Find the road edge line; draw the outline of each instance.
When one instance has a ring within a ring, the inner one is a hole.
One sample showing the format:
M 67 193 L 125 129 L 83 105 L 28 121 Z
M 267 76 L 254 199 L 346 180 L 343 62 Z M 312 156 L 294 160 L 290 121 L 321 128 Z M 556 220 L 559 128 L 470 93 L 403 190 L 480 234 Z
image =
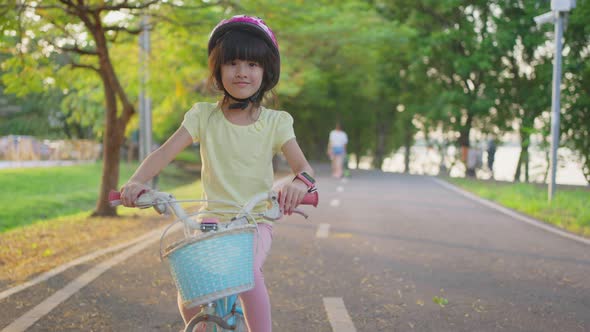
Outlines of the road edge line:
M 1 330 L 3 332 L 17 332 L 24 331 L 59 305 L 114 266 L 143 250 L 160 239 L 159 229 L 150 233 L 150 237 L 145 238 L 143 242 L 136 244 L 130 248 L 105 261 L 99 263 L 91 268 L 43 301 L 32 309 L 25 313 Z
M 499 204 L 475 195 L 465 190 L 438 178 L 431 177 L 432 180 L 442 186 L 448 189 L 456 192 L 467 198 L 505 214 L 526 223 L 557 235 L 588 245 L 590 245 L 590 240 L 575 234 L 564 231 L 532 217 L 526 216 L 508 208 L 504 207 Z
M 160 229 L 148 232 L 139 237 L 124 243 L 105 248 L 77 258 L 42 274 L 22 284 L 17 285 L 0 292 L 0 301 L 12 295 L 51 278 L 72 267 L 85 263 L 110 253 L 116 251 L 126 248 L 153 235 L 155 233 L 163 230 L 165 227 L 160 228 Z

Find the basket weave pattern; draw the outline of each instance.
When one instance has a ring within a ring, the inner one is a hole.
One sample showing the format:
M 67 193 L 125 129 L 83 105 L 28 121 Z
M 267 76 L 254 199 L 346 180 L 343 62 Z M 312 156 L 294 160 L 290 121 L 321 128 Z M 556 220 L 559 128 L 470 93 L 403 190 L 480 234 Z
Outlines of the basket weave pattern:
M 253 265 L 254 257 L 253 243 L 256 229 L 255 225 L 246 225 L 239 227 L 221 231 L 205 233 L 193 238 L 186 239 L 168 251 L 165 255 L 169 262 L 171 274 L 185 306 L 189 308 L 228 296 L 246 291 L 254 287 Z

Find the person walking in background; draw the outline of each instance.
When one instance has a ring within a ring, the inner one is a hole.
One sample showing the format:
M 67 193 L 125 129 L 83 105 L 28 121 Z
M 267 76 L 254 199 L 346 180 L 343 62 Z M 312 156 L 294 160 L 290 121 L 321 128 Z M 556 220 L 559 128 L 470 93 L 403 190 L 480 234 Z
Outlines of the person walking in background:
M 327 153 L 331 160 L 332 172 L 332 176 L 336 178 L 341 178 L 343 175 L 343 167 L 344 157 L 346 154 L 346 146 L 348 142 L 348 138 L 346 133 L 342 129 L 340 123 L 336 123 L 335 129 L 330 132 Z

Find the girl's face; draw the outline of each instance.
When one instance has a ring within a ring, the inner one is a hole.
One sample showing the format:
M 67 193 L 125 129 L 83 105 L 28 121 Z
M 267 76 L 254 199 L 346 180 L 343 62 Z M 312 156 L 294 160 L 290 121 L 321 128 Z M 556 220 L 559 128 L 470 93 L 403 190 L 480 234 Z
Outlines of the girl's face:
M 237 98 L 242 99 L 247 98 L 255 94 L 259 89 L 262 83 L 263 75 L 263 67 L 256 62 L 235 59 L 221 66 L 221 72 L 222 84 L 229 94 Z

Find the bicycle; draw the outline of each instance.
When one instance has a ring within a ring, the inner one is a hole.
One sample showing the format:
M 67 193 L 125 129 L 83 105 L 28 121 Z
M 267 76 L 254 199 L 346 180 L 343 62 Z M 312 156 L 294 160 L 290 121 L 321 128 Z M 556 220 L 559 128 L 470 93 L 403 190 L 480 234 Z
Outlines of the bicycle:
M 173 279 L 186 308 L 201 307 L 200 311 L 185 326 L 184 332 L 248 332 L 238 294 L 254 288 L 253 266 L 254 250 L 254 237 L 257 229 L 255 217 L 276 221 L 284 215 L 279 206 L 279 194 L 273 191 L 260 193 L 251 198 L 246 204 L 242 205 L 233 202 L 212 200 L 176 200 L 172 194 L 150 190 L 142 192 L 135 202 L 135 207 L 143 209 L 152 207 L 160 214 L 174 213 L 177 219 L 164 230 L 160 240 L 160 260 L 167 259 Z M 197 203 L 233 205 L 238 210 L 210 210 L 187 213 L 179 203 Z M 162 249 L 163 241 L 169 230 L 178 223 L 183 223 L 184 238 Z M 229 214 L 233 216 L 229 222 L 221 224 L 217 218 L 206 217 L 199 220 L 194 217 L 204 214 Z M 301 204 L 318 206 L 318 193 L 315 189 L 306 195 Z M 111 191 L 108 199 L 113 207 L 121 204 L 119 192 Z M 307 219 L 308 215 L 297 207 L 293 212 L 300 214 Z M 266 201 L 266 210 L 255 210 L 258 205 Z

